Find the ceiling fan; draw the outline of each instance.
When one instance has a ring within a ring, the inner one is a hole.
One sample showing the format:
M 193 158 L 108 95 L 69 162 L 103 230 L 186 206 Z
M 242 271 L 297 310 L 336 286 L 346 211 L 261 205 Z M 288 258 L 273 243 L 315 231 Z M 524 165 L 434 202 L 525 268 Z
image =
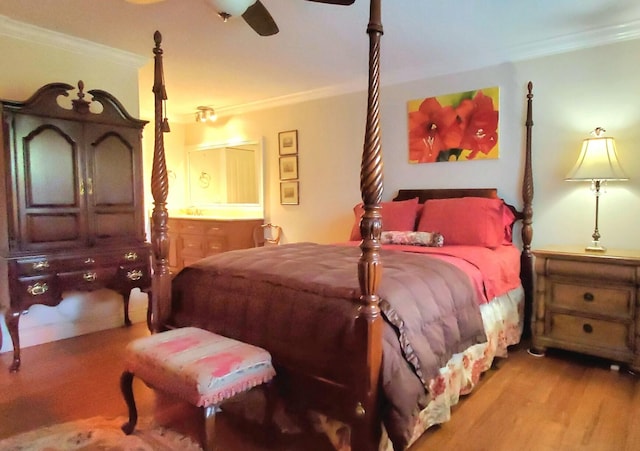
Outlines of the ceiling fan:
M 232 17 L 241 16 L 250 27 L 257 33 L 262 36 L 268 36 L 276 34 L 279 30 L 277 25 L 267 9 L 260 0 L 207 0 L 215 9 L 221 19 L 225 22 Z M 351 5 L 356 0 L 307 0 L 322 3 L 341 5 Z M 131 3 L 140 4 L 147 4 L 159 2 L 163 0 L 125 0 Z

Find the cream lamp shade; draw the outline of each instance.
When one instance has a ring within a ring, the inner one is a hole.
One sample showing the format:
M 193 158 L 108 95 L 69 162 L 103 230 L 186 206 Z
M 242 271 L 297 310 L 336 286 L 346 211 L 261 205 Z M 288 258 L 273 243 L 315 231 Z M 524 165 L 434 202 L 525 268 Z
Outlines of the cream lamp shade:
M 605 130 L 596 127 L 594 138 L 584 139 L 580 154 L 573 168 L 566 177 L 566 181 L 618 180 L 624 181 L 628 179 L 619 162 L 616 149 L 614 138 L 601 136 Z

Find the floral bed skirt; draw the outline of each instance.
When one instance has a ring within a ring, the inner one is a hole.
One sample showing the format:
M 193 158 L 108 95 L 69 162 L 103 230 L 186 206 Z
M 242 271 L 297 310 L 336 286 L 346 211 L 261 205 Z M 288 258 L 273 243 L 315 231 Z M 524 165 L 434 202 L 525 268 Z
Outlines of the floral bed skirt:
M 414 442 L 431 426 L 447 422 L 451 416 L 451 408 L 458 403 L 460 396 L 470 393 L 479 381 L 481 374 L 490 368 L 495 357 L 507 357 L 507 347 L 516 344 L 520 341 L 523 325 L 524 290 L 520 287 L 480 307 L 488 342 L 475 345 L 453 356 L 445 367 L 441 368 L 439 376 L 430 381 L 430 390 L 434 399 L 419 413 L 419 420 L 414 429 L 410 443 Z M 350 451 L 349 428 L 342 423 L 321 416 L 315 419 L 318 428 L 325 432 L 338 451 Z M 380 451 L 393 451 L 393 447 L 383 428 L 383 436 L 380 446 Z

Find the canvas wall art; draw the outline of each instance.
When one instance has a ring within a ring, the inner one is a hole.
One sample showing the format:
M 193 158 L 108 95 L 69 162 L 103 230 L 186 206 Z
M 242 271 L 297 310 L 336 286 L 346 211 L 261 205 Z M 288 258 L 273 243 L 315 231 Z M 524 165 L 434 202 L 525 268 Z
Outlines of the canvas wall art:
M 499 155 L 498 130 L 499 108 L 499 86 L 458 93 L 412 100 L 407 103 L 408 113 L 409 163 L 424 163 L 489 159 L 497 159 Z

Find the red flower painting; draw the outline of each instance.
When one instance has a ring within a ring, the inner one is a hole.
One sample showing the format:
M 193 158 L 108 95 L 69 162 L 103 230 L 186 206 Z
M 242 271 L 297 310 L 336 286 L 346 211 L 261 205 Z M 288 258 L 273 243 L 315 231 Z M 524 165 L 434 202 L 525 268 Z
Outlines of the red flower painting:
M 499 113 L 497 108 L 499 96 L 498 87 L 416 100 L 408 102 L 409 163 L 426 163 L 444 161 L 472 160 L 483 158 L 498 158 L 498 121 Z

